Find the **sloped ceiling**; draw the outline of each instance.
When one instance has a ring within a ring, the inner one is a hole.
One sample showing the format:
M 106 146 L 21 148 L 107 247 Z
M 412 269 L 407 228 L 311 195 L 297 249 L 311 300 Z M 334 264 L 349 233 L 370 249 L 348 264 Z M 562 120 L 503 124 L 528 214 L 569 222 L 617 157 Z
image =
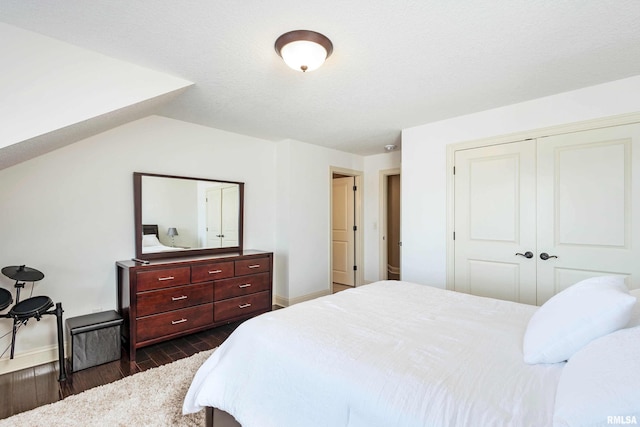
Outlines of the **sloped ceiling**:
M 153 105 L 154 112 L 174 118 L 270 140 L 294 139 L 364 155 L 382 152 L 384 144 L 400 144 L 401 129 L 640 74 L 640 2 L 636 0 L 564 1 L 503 0 L 484 1 L 467 0 L 439 1 L 412 0 L 384 1 L 357 0 L 349 1 L 250 0 L 231 2 L 152 0 L 62 0 L 52 5 L 48 0 L 4 0 L 0 5 L 0 20 L 138 67 L 156 71 L 170 80 L 195 83 L 181 94 Z M 311 29 L 327 35 L 334 43 L 334 53 L 320 70 L 304 74 L 288 69 L 272 48 L 279 34 L 295 29 Z M 74 70 L 75 57 L 54 58 L 67 63 L 75 80 L 65 80 L 61 93 L 76 91 L 73 103 L 85 96 L 100 99 L 94 103 L 114 112 L 106 97 L 128 109 L 135 104 L 130 97 L 146 79 L 135 75 L 121 86 L 111 81 L 89 92 L 82 88 L 84 74 Z M 35 102 L 60 81 L 30 83 L 21 71 L 17 71 L 18 85 L 4 79 L 0 84 L 12 87 L 13 100 L 28 97 Z M 18 123 L 47 125 L 47 110 L 16 112 L 11 118 Z M 86 131 L 92 131 L 85 118 L 73 114 Z M 62 105 L 47 105 L 48 109 L 72 108 L 70 101 Z M 11 60 L 18 70 L 25 69 L 19 56 Z M 52 56 L 35 50 L 32 55 Z M 165 95 L 174 92 L 164 86 Z
M 76 141 L 130 120 L 147 115 L 165 101 L 192 84 L 188 81 L 122 61 L 8 25 L 0 23 L 0 56 L 5 66 L 0 67 L 0 112 L 2 119 L 0 129 L 0 168 L 4 168 Z

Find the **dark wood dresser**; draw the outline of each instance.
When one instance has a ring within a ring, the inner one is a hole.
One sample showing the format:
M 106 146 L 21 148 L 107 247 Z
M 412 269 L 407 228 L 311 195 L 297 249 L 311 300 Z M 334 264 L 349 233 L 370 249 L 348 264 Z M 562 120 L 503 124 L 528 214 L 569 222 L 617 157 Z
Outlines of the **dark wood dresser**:
M 272 277 L 273 253 L 253 250 L 245 250 L 241 252 L 225 254 L 166 259 L 143 264 L 128 260 L 117 262 L 118 308 L 123 320 L 122 335 L 129 352 L 130 361 L 135 361 L 138 348 L 235 321 L 246 319 L 271 310 L 272 304 Z

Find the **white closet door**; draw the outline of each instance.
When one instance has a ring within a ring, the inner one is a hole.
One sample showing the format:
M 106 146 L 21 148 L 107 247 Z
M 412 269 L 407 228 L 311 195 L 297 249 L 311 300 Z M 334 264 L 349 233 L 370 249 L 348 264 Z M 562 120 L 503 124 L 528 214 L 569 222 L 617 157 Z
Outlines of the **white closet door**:
M 222 214 L 221 222 L 222 236 L 222 247 L 226 247 L 239 246 L 239 224 L 238 220 L 239 216 L 239 185 L 234 185 L 234 186 L 222 188 L 222 206 L 221 210 Z
M 239 186 L 234 185 L 227 187 L 219 187 L 207 189 L 207 247 L 214 248 L 239 246 Z
M 222 207 L 222 194 L 219 188 L 208 188 L 206 192 L 207 202 L 206 206 L 207 210 L 207 242 L 206 246 L 210 248 L 218 248 L 222 246 L 222 241 L 221 237 L 222 233 L 221 223 Z
M 640 166 L 640 125 L 636 124 L 580 132 L 538 139 L 538 253 L 536 258 L 538 266 L 538 304 L 542 304 L 553 295 L 580 280 L 599 275 L 623 275 L 630 289 L 640 287 Z M 544 260 L 539 257 L 543 253 L 557 257 Z
M 532 304 L 536 303 L 536 189 L 535 141 L 523 141 L 514 143 L 457 151 L 455 155 L 455 290 L 472 294 Z M 531 252 L 530 258 L 518 255 Z

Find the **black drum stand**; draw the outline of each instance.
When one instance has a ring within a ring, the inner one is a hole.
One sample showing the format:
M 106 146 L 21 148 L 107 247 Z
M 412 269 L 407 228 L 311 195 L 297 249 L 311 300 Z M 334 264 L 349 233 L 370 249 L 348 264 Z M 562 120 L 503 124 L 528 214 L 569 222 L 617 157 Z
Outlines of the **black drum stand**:
M 16 289 L 16 304 L 10 309 L 8 313 L 1 314 L 0 318 L 8 318 L 13 319 L 13 324 L 11 346 L 10 359 L 14 359 L 15 343 L 16 334 L 20 326 L 27 324 L 28 320 L 33 318 L 40 322 L 41 317 L 45 315 L 55 315 L 57 322 L 57 334 L 59 366 L 59 377 L 58 381 L 62 381 L 66 380 L 66 373 L 64 361 L 64 355 L 63 328 L 62 317 L 63 311 L 61 303 L 56 303 L 54 309 L 54 304 L 50 297 L 44 296 L 38 296 L 27 298 L 20 302 L 20 292 L 24 287 L 26 282 L 33 282 L 38 281 L 44 278 L 44 274 L 35 269 L 23 265 L 6 267 L 2 269 L 2 274 L 16 281 L 14 286 Z M 13 301 L 11 293 L 4 288 L 0 288 L 0 311 L 2 311 L 11 305 Z

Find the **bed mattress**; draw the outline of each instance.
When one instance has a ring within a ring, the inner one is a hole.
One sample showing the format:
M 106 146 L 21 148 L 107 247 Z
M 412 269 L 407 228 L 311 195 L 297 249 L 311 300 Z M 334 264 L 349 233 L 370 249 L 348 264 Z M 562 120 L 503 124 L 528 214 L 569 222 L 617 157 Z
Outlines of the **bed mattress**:
M 184 401 L 183 411 L 188 414 L 209 405 L 230 412 L 244 427 L 331 426 L 369 427 L 378 426 L 551 426 L 556 388 L 564 364 L 528 365 L 523 362 L 522 340 L 528 321 L 537 307 L 464 294 L 406 282 L 383 281 L 349 290 L 264 314 L 243 323 L 213 354 L 198 371 Z

